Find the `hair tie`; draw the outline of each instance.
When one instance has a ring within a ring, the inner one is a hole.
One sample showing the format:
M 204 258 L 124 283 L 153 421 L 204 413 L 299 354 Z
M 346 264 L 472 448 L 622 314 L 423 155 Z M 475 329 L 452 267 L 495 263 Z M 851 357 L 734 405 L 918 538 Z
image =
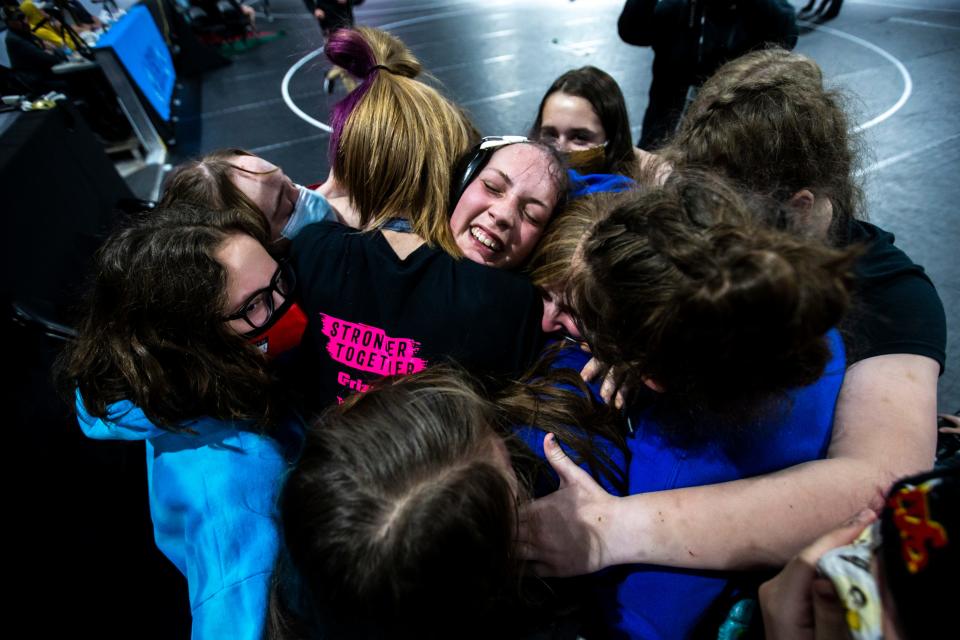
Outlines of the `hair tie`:
M 377 64 L 373 66 L 372 66 L 370 70 L 371 74 L 374 70 L 378 69 L 382 69 L 392 73 L 391 69 L 385 65 L 381 64 Z

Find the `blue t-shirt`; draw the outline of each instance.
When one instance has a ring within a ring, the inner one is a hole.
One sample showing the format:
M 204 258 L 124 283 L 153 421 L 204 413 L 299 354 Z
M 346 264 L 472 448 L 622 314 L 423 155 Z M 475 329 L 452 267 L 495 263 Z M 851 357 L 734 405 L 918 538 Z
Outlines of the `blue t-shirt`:
M 847 363 L 839 331 L 832 330 L 827 336 L 832 356 L 821 378 L 810 386 L 794 390 L 780 412 L 757 425 L 748 437 L 740 437 L 735 444 L 714 442 L 695 448 L 675 445 L 651 417 L 649 407 L 629 413 L 633 430 L 626 439 L 629 457 L 626 468 L 630 495 L 718 483 L 760 475 L 825 457 L 831 439 L 834 410 Z M 649 565 L 625 565 L 597 574 L 594 580 L 595 607 L 601 619 L 597 621 L 609 638 L 677 638 L 689 636 L 701 617 L 730 584 L 731 573 L 678 569 Z M 566 350 L 554 365 L 580 370 L 590 356 L 576 348 Z M 544 431 L 531 427 L 523 427 L 517 432 L 536 454 L 543 456 L 542 442 Z M 593 393 L 599 398 L 598 385 L 592 385 Z
M 570 183 L 570 198 L 572 199 L 597 193 L 616 193 L 628 190 L 635 187 L 636 183 L 628 177 L 616 174 L 582 174 L 573 169 L 567 169 Z

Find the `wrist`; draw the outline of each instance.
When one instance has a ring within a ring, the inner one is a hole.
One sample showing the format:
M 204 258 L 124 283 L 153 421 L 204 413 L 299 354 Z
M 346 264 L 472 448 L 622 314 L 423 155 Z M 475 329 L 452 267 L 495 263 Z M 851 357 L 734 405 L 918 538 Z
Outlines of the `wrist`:
M 636 496 L 624 497 L 615 497 L 611 496 L 606 511 L 605 522 L 600 535 L 603 552 L 602 567 L 649 562 L 644 545 L 648 543 L 651 532 L 643 530 L 642 525 L 645 513 L 636 502 Z
M 634 540 L 627 530 L 628 520 L 624 507 L 627 502 L 624 498 L 608 495 L 598 507 L 595 517 L 596 526 L 595 530 L 598 537 L 598 554 L 596 571 L 613 566 L 635 562 L 633 558 L 634 548 Z

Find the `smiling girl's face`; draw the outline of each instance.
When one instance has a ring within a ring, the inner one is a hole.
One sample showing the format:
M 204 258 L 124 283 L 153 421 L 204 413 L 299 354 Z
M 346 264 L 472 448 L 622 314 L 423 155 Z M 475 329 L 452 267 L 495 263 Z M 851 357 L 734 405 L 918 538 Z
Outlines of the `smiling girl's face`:
M 552 175 L 554 160 L 546 150 L 531 144 L 518 143 L 503 147 L 494 153 L 489 162 L 464 191 L 451 217 L 451 226 L 457 245 L 468 259 L 478 263 L 499 268 L 516 268 L 522 265 L 538 242 L 558 200 L 557 182 Z

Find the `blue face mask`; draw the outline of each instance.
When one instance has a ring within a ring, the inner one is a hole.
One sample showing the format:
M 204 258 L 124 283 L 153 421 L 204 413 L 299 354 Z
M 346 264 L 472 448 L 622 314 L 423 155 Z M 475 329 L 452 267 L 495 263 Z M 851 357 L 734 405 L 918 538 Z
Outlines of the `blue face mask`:
M 281 232 L 282 236 L 291 240 L 306 226 L 315 222 L 330 221 L 337 221 L 336 213 L 324 196 L 303 186 L 298 185 L 299 195 L 293 211 L 287 223 Z

